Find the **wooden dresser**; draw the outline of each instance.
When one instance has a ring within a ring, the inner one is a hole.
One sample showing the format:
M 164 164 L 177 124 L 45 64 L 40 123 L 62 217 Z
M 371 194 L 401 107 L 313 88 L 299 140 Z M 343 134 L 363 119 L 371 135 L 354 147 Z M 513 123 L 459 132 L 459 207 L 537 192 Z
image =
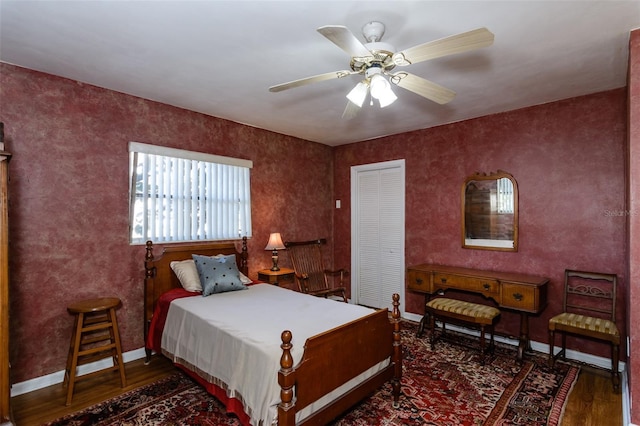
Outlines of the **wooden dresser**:
M 406 277 L 409 290 L 425 294 L 425 303 L 429 301 L 431 295 L 451 289 L 460 290 L 480 294 L 495 301 L 502 308 L 520 313 L 520 330 L 518 354 L 518 360 L 521 361 L 525 350 L 530 349 L 528 315 L 540 313 L 546 307 L 548 278 L 514 273 L 489 271 L 450 266 L 426 264 L 421 264 L 408 267 Z M 424 327 L 428 320 L 426 314 L 420 323 L 419 334 L 423 331 Z
M 11 155 L 4 151 L 4 140 L 3 123 L 0 123 L 0 425 L 11 424 L 10 396 L 9 343 L 9 286 L 8 243 L 8 165 Z

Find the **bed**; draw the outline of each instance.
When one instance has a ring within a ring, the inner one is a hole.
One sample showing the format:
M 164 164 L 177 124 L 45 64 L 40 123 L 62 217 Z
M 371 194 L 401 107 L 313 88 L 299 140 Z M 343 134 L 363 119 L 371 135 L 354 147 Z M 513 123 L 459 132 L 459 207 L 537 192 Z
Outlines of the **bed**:
M 203 297 L 199 294 L 188 294 L 169 264 L 188 259 L 194 254 L 206 256 L 234 255 L 239 271 L 247 276 L 248 262 L 246 239 L 243 239 L 239 251 L 234 243 L 174 244 L 164 248 L 161 255 L 155 258 L 153 242 L 147 242 L 145 260 L 145 289 L 144 326 L 145 346 L 148 362 L 153 351 L 162 353 L 201 384 L 224 404 L 229 412 L 235 413 L 243 424 L 292 426 L 297 424 L 324 425 L 388 382 L 391 386 L 395 406 L 399 401 L 402 370 L 402 354 L 400 336 L 399 296 L 394 294 L 392 312 L 356 306 L 304 294 L 258 282 L 249 283 L 246 289 Z

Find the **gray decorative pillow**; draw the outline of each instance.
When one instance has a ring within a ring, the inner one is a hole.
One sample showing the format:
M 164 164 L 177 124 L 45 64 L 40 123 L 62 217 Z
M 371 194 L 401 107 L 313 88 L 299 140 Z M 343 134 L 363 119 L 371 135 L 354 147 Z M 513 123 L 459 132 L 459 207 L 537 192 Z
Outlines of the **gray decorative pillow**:
M 212 257 L 193 254 L 192 256 L 199 276 L 203 291 L 203 296 L 219 293 L 238 290 L 242 290 L 248 288 L 241 282 L 239 270 L 237 268 L 235 255 L 221 256 Z

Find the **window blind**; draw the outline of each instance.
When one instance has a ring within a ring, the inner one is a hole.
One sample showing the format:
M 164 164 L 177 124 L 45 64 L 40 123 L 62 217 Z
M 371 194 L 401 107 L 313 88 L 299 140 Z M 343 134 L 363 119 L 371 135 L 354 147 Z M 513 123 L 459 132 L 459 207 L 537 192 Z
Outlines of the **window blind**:
M 132 142 L 129 146 L 131 166 L 131 179 L 130 222 L 132 243 L 143 243 L 147 240 L 162 242 L 235 239 L 251 235 L 250 173 L 252 161 Z

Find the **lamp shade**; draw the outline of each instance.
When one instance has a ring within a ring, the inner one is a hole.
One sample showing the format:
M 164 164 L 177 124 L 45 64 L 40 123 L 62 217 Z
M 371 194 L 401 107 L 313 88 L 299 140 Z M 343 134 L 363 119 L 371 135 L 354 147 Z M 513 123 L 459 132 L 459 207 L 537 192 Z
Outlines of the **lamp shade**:
M 390 84 L 381 74 L 374 74 L 371 78 L 370 88 L 371 96 L 378 100 L 380 103 L 380 107 L 383 108 L 393 103 L 397 98 L 391 89 Z
M 388 87 L 386 90 L 378 99 L 380 103 L 380 107 L 383 108 L 391 104 L 397 100 L 397 96 L 392 91 L 391 87 Z
M 275 250 L 284 249 L 285 247 L 281 237 L 280 233 L 271 233 L 269 239 L 267 246 L 266 245 L 265 250 Z
M 366 97 L 368 90 L 368 86 L 365 82 L 360 82 L 348 93 L 347 97 L 351 102 L 359 107 L 361 107 Z

